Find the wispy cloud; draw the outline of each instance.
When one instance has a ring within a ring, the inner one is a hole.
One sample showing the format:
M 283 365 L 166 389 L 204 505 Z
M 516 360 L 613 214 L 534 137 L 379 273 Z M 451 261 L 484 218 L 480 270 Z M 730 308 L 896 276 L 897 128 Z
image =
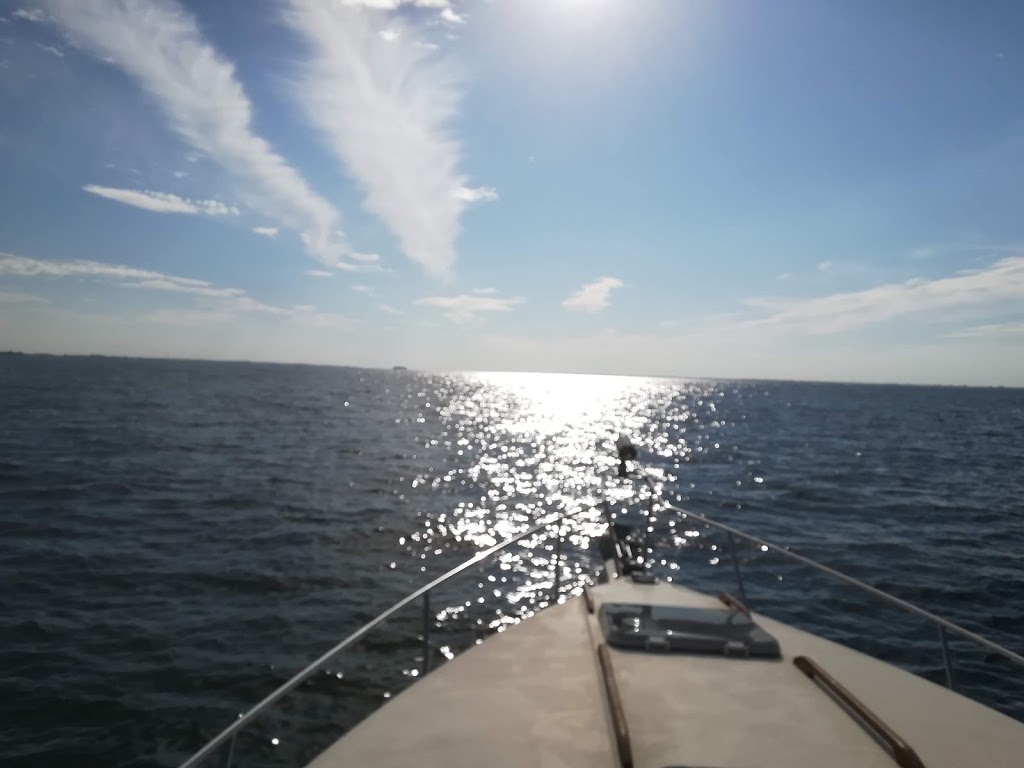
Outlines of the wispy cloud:
M 377 307 L 383 312 L 387 314 L 396 315 L 401 315 L 404 313 L 402 311 L 390 305 L 381 303 Z
M 0 291 L 0 305 L 21 304 L 47 304 L 50 302 L 47 299 L 36 295 L 18 292 L 14 292 Z
M 222 316 L 244 314 L 270 315 L 303 320 L 313 324 L 332 323 L 339 319 L 350 320 L 330 313 L 322 313 L 310 306 L 287 307 L 265 303 L 251 297 L 243 289 L 217 286 L 207 281 L 121 265 L 85 260 L 63 261 L 50 261 L 0 253 L 0 275 L 53 278 L 85 277 L 103 281 L 127 288 L 187 294 L 200 298 L 206 306 L 201 309 L 205 312 L 214 311 Z M 168 310 L 186 312 L 195 310 Z
M 41 260 L 4 253 L 0 253 L 0 275 L 11 275 L 23 277 L 43 276 L 50 277 L 93 276 L 122 279 L 157 279 L 167 277 L 157 272 L 131 267 L 84 260 L 64 261 L 53 261 Z M 204 281 L 180 278 L 180 280 L 198 285 L 207 285 Z
M 1024 337 L 1024 322 L 1006 322 L 971 326 L 949 334 L 949 338 L 965 338 L 969 339 L 982 338 L 1003 338 L 1019 336 Z
M 801 299 L 754 299 L 744 302 L 749 306 L 767 311 L 767 316 L 749 322 L 757 326 L 796 326 L 812 333 L 834 333 L 914 314 L 972 306 L 990 306 L 998 303 L 1024 300 L 1024 257 L 1013 257 L 1000 260 L 982 269 L 961 271 L 954 276 L 936 279 L 915 278 L 904 282 L 887 284 L 861 291 L 838 293 L 829 296 Z
M 823 261 L 818 264 L 816 268 L 820 272 L 826 272 L 832 269 L 834 263 L 830 261 Z
M 446 7 L 441 11 L 440 16 L 442 20 L 454 24 L 465 24 L 465 18 L 456 12 L 450 7 Z
M 55 46 L 36 42 L 36 47 L 45 52 L 59 58 L 64 58 L 64 52 Z
M 327 264 L 338 265 L 351 250 L 343 238 L 336 236 L 340 216 L 333 206 L 311 189 L 302 176 L 252 130 L 252 106 L 234 72 L 234 67 L 206 42 L 196 23 L 174 0 L 136 0 L 127 3 L 104 0 L 46 0 L 45 6 L 74 43 L 103 59 L 110 59 L 143 87 L 167 116 L 176 132 L 190 145 L 211 158 L 235 178 L 252 198 L 251 204 L 278 220 L 284 226 L 299 232 L 310 254 Z
M 407 6 L 428 9 L 437 9 L 442 10 L 451 8 L 450 0 L 341 0 L 341 5 L 353 7 L 360 7 L 377 10 L 393 11 L 403 6 Z
M 176 277 L 168 275 L 164 275 L 160 277 L 137 280 L 121 283 L 122 286 L 146 289 L 187 293 L 206 297 L 225 298 L 243 297 L 245 293 L 242 289 L 216 287 L 208 283 Z
M 562 302 L 562 306 L 567 310 L 594 313 L 604 310 L 609 304 L 612 291 L 625 285 L 620 279 L 612 277 L 601 277 L 584 285 L 573 294 Z
M 279 229 L 276 227 L 259 226 L 252 229 L 253 233 L 268 238 L 274 238 L 279 234 Z
M 370 286 L 361 284 L 351 285 L 352 290 L 369 296 L 374 296 L 374 291 Z
M 312 269 L 310 270 L 306 270 L 304 274 L 315 277 L 324 278 L 328 278 L 333 277 L 335 273 L 329 271 Z
M 375 264 L 379 262 L 380 258 L 378 254 L 368 253 L 353 252 L 349 254 L 349 258 L 356 262 L 360 262 L 364 264 Z
M 218 215 L 237 215 L 240 210 L 216 200 L 191 200 L 172 194 L 152 191 L 115 188 L 96 185 L 85 185 L 82 190 L 95 195 L 153 212 L 168 213 Z
M 455 193 L 457 199 L 467 203 L 488 202 L 499 200 L 499 195 L 496 189 L 492 187 L 478 187 L 474 188 L 468 187 L 460 187 Z
M 481 314 L 511 311 L 514 307 L 525 303 L 525 299 L 521 297 L 507 298 L 491 295 L 481 295 L 471 293 L 448 297 L 428 297 L 415 300 L 417 305 L 436 308 L 443 311 L 446 317 L 454 323 L 463 323 L 469 321 Z
M 1024 252 L 1024 244 L 1018 243 L 985 243 L 967 239 L 960 241 L 937 242 L 915 248 L 907 254 L 908 258 L 916 260 L 922 260 L 934 258 L 981 256 L 995 257 L 1003 255 L 1018 255 Z
M 40 23 L 47 20 L 47 16 L 42 10 L 35 8 L 20 8 L 11 13 L 12 17 L 26 21 Z
M 251 314 L 267 318 L 296 323 L 307 327 L 326 328 L 350 328 L 358 325 L 358 320 L 336 313 L 322 312 L 309 305 L 302 305 L 291 307 L 281 307 L 263 304 L 252 300 L 240 299 L 230 302 L 223 302 L 216 306 L 206 307 L 162 308 L 144 315 L 138 320 L 165 325 L 201 327 L 205 328 L 217 323 L 229 323 L 236 320 L 241 316 L 250 316 L 247 322 L 251 324 Z
M 321 131 L 332 151 L 364 190 L 366 209 L 380 217 L 399 241 L 404 255 L 434 274 L 444 274 L 454 265 L 459 219 L 468 204 L 463 198 L 467 180 L 458 172 L 459 146 L 448 129 L 457 111 L 459 92 L 453 71 L 417 44 L 413 32 L 398 19 L 366 11 L 366 6 L 394 9 L 404 2 L 325 3 L 320 0 L 289 0 L 286 20 L 311 43 L 313 54 L 306 66 L 298 93 L 313 125 Z M 430 3 L 430 7 L 446 8 L 448 4 Z
M 206 281 L 169 275 L 155 271 L 126 266 L 86 260 L 60 261 L 50 261 L 0 253 L 0 275 L 9 275 L 21 277 L 49 277 L 54 278 L 77 277 L 92 277 L 116 282 L 123 286 L 166 291 L 175 291 L 213 297 L 239 297 L 244 295 L 244 290 L 233 288 L 219 288 Z

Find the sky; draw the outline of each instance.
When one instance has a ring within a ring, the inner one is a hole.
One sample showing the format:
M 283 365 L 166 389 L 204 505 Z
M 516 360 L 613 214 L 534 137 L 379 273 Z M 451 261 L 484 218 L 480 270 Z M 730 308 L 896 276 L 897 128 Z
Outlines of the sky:
M 824 3 L 816 0 L 341 0 L 0 0 L 0 350 L 295 362 L 448 370 L 501 370 L 1024 386 L 1024 6 L 1018 2 Z

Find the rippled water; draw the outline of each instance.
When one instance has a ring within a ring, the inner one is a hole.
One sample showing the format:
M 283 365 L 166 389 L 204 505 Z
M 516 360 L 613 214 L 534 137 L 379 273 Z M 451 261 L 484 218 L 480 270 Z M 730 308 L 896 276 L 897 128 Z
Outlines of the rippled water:
M 341 638 L 415 587 L 483 549 L 560 510 L 568 515 L 564 590 L 597 567 L 592 537 L 600 532 L 596 470 L 607 465 L 608 444 L 620 430 L 632 435 L 672 501 L 792 547 L 1019 650 L 1024 629 L 1024 390 L 674 380 L 532 374 L 428 374 L 317 367 L 25 356 L 0 358 L 0 584 L 0 718 L 0 758 L 4 765 L 175 765 L 241 712 Z M 305 760 L 414 679 L 420 665 L 420 609 L 416 605 L 339 659 L 266 718 L 238 745 L 247 765 L 287 765 Z M 934 630 L 775 556 L 743 551 L 752 607 L 940 680 L 941 662 Z M 446 585 L 432 600 L 436 663 L 528 614 L 551 598 L 552 542 L 536 538 Z M 653 535 L 661 575 L 704 589 L 734 588 L 721 538 L 664 513 Z M 957 682 L 969 694 L 1024 720 L 1024 678 L 983 653 L 956 643 Z

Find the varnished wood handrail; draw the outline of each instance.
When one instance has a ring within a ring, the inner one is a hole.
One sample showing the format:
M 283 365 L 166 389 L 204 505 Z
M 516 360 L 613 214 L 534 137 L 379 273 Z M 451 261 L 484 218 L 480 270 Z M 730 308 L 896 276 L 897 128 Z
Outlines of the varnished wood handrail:
M 725 605 L 738 611 L 750 617 L 750 612 L 746 605 L 728 592 L 721 592 L 718 596 L 719 600 Z
M 593 614 L 595 610 L 595 604 L 592 592 L 588 586 L 584 584 L 582 593 L 588 613 Z
M 897 764 L 902 768 L 926 768 L 912 747 L 890 727 L 832 676 L 809 657 L 800 656 L 793 659 L 794 665 L 809 678 L 817 683 L 837 699 L 852 713 L 871 729 L 875 735 L 889 747 Z
M 598 655 L 613 726 L 621 768 L 632 768 L 633 764 L 632 752 L 627 723 L 612 665 L 610 654 L 606 645 L 602 643 L 598 647 Z

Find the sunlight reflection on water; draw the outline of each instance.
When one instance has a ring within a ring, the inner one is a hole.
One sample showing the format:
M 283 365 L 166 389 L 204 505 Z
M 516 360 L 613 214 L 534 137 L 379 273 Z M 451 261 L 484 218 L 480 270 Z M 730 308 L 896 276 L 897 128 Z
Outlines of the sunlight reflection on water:
M 448 376 L 434 388 L 442 430 L 434 445 L 424 447 L 441 451 L 440 468 L 416 476 L 412 485 L 449 498 L 452 503 L 420 512 L 421 528 L 410 535 L 407 549 L 424 562 L 452 550 L 460 555 L 453 562 L 517 535 L 537 523 L 561 513 L 567 517 L 561 528 L 560 595 L 571 595 L 581 590 L 583 576 L 595 570 L 593 539 L 603 531 L 604 521 L 597 505 L 602 495 L 602 477 L 615 474 L 614 442 L 619 433 L 632 437 L 645 457 L 656 457 L 663 466 L 685 460 L 691 441 L 684 437 L 685 425 L 671 436 L 668 427 L 679 428 L 692 418 L 688 403 L 714 389 L 710 383 L 613 376 L 582 376 L 557 374 L 479 373 Z M 466 599 L 464 584 L 458 599 L 445 593 L 446 605 L 436 616 L 442 631 L 446 622 L 500 630 L 550 603 L 553 594 L 556 540 L 555 528 L 527 538 L 498 556 L 493 565 L 484 568 L 472 597 Z M 662 468 L 658 486 L 675 478 Z M 633 488 L 615 491 L 626 504 Z

